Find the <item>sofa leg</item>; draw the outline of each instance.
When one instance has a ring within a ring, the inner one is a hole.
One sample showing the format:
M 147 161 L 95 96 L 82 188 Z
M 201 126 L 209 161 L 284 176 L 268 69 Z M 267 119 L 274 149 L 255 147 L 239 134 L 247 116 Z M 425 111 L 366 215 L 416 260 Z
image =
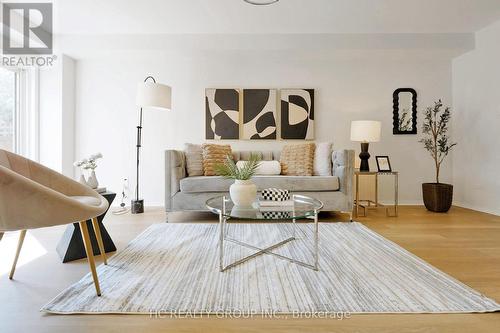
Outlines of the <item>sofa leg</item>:
M 345 214 L 349 214 L 349 222 L 353 222 L 353 212 L 351 211 L 347 212 L 349 211 L 342 211 L 339 213 Z

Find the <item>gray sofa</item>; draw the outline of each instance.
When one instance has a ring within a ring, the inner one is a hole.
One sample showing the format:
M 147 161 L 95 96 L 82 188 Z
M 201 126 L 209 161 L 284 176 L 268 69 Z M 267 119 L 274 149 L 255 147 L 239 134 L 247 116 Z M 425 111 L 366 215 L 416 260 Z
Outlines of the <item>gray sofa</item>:
M 294 193 L 307 195 L 321 200 L 324 204 L 323 211 L 331 211 L 352 212 L 353 198 L 354 150 L 339 150 L 332 153 L 332 176 L 256 176 L 252 178 L 259 191 L 270 187 L 288 189 Z M 205 203 L 209 198 L 220 195 L 228 195 L 229 187 L 233 181 L 217 176 L 199 176 L 187 177 L 185 155 L 183 151 L 175 150 L 166 150 L 165 155 L 165 208 L 167 212 L 178 211 L 206 211 Z M 263 151 L 259 152 L 263 160 L 279 160 L 280 151 Z M 250 154 L 255 152 L 232 152 L 235 160 L 246 160 Z

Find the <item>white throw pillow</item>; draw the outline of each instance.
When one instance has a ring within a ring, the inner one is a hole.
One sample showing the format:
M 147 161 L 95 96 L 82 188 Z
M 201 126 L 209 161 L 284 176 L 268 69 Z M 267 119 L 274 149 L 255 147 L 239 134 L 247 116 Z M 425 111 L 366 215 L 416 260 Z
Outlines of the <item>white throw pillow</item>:
M 260 161 L 260 164 L 256 171 L 255 175 L 280 175 L 281 171 L 281 165 L 279 161 L 273 161 Z M 238 161 L 237 164 L 236 164 L 238 168 L 242 168 L 249 161 Z
M 186 143 L 184 149 L 186 160 L 186 167 L 188 176 L 200 176 L 204 175 L 203 162 L 203 157 L 201 145 L 196 144 Z
M 322 143 L 316 143 L 316 147 L 315 151 L 313 169 L 313 174 L 317 176 L 332 176 L 332 162 L 331 157 L 333 144 L 328 142 L 324 142 Z

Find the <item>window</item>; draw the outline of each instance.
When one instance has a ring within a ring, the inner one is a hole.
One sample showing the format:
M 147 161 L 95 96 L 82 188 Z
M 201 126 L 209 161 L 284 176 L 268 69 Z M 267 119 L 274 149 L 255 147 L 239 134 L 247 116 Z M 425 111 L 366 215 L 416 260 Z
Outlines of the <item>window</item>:
M 15 69 L 0 67 L 0 148 L 21 154 L 29 158 L 37 160 L 38 156 L 38 69 Z
M 0 149 L 3 149 L 11 151 L 17 151 L 16 146 L 16 104 L 17 106 L 16 100 L 17 72 L 0 67 Z

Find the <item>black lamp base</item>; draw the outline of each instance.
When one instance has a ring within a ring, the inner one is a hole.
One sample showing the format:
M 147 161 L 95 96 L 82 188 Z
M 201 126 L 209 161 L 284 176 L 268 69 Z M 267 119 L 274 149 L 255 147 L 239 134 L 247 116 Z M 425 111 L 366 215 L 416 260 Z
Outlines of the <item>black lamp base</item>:
M 361 153 L 359 154 L 360 160 L 361 158 L 360 169 L 358 169 L 362 172 L 369 172 L 369 163 L 368 161 L 370 157 L 370 155 L 368 152 L 369 143 L 367 142 L 362 142 L 361 145 Z
M 139 199 L 137 200 L 132 200 L 131 203 L 131 213 L 133 214 L 137 214 L 144 213 L 144 201 L 143 199 Z

